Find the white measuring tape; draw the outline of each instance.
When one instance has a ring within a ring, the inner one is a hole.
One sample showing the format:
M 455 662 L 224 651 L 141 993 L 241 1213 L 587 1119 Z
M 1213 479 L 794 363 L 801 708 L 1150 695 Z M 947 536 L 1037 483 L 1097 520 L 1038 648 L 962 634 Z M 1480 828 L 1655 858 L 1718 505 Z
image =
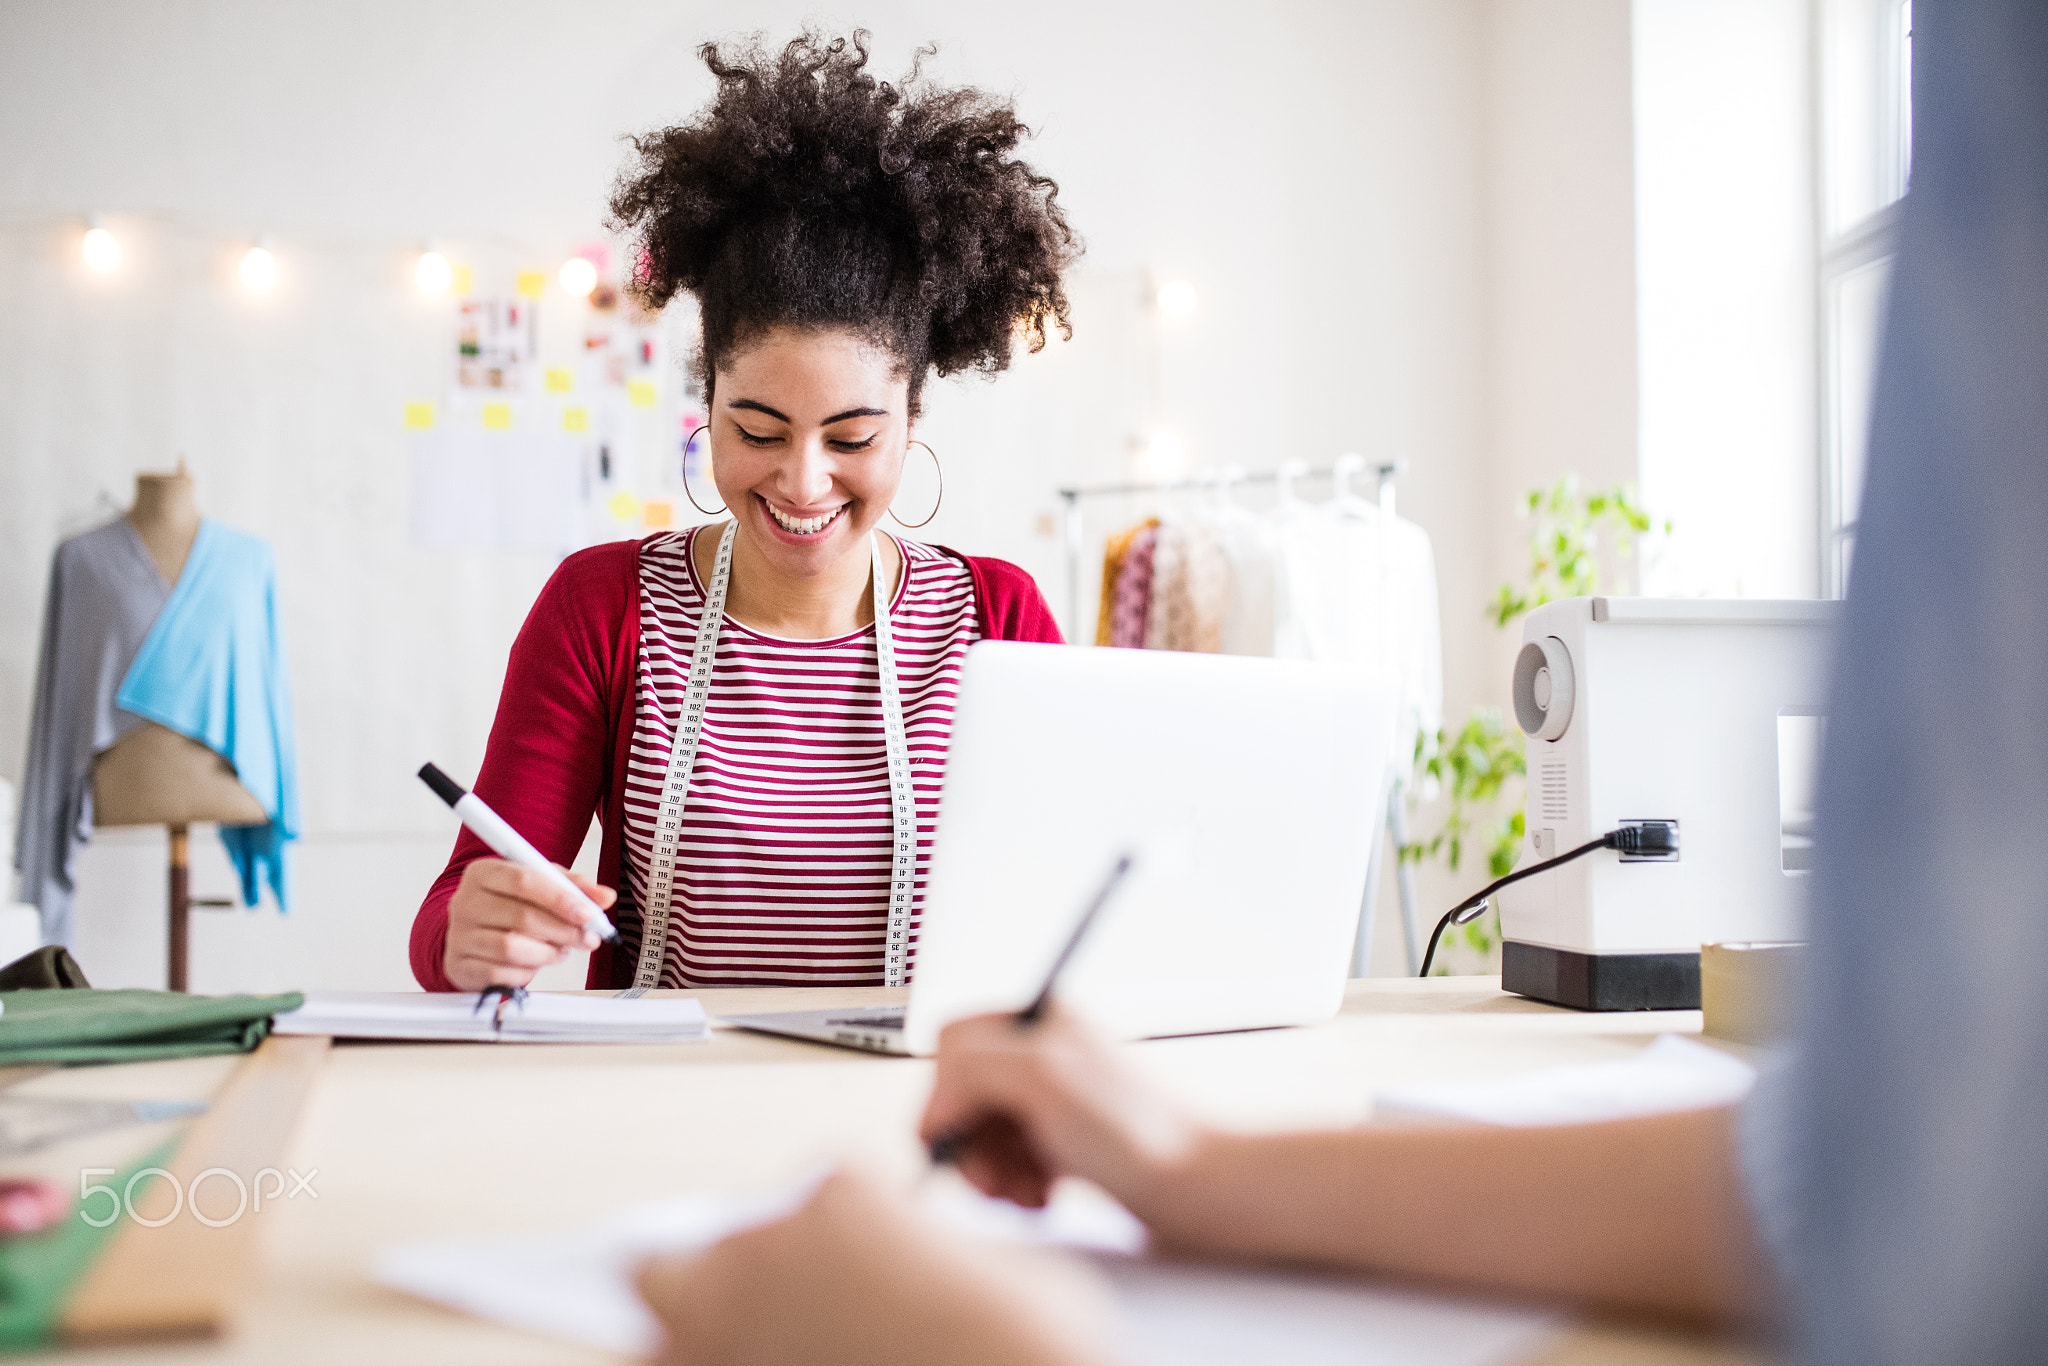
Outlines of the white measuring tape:
M 683 705 L 673 740 L 656 819 L 642 908 L 641 943 L 633 986 L 621 995 L 635 998 L 660 985 L 687 790 L 697 757 L 729 583 L 736 522 L 728 522 L 720 541 L 689 668 Z M 900 986 L 908 983 L 909 931 L 915 875 L 916 813 L 879 535 L 871 541 L 873 574 L 871 590 L 892 815 L 891 876 L 885 956 L 885 985 Z

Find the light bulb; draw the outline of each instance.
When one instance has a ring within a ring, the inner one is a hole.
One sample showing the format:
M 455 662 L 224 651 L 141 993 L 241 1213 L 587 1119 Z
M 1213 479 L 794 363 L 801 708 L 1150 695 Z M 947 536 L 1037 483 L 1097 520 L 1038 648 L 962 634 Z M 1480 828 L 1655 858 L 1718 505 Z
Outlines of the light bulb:
M 453 280 L 454 269 L 446 257 L 438 251 L 427 251 L 418 258 L 414 273 L 415 282 L 422 292 L 431 295 L 437 295 L 447 292 Z
M 1193 285 L 1187 281 L 1178 280 L 1168 282 L 1159 289 L 1156 299 L 1157 307 L 1162 315 L 1170 317 L 1183 317 L 1193 312 L 1197 303 L 1197 294 Z
M 597 284 L 597 270 L 592 262 L 578 255 L 564 262 L 558 273 L 558 281 L 565 292 L 576 297 L 587 297 Z
M 111 271 L 119 265 L 122 253 L 119 242 L 109 230 L 103 227 L 93 226 L 85 234 L 82 241 L 82 253 L 85 263 L 93 270 L 104 272 Z
M 248 249 L 239 265 L 238 274 L 243 285 L 250 290 L 259 292 L 266 291 L 274 285 L 277 275 L 277 266 L 274 256 L 267 246 L 259 242 Z

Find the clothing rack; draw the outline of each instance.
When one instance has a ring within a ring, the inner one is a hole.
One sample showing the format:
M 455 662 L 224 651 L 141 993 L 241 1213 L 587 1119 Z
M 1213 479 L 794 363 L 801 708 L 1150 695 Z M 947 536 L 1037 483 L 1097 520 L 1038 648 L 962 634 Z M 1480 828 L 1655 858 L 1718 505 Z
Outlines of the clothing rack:
M 1234 466 L 1178 480 L 1061 487 L 1057 491 L 1064 504 L 1063 523 L 1066 568 L 1067 630 L 1077 639 L 1081 636 L 1080 593 L 1084 500 L 1103 497 L 1153 495 L 1258 486 L 1287 486 L 1300 479 L 1329 479 L 1341 489 L 1352 476 L 1370 473 L 1376 478 L 1376 503 L 1390 517 L 1395 511 L 1394 485 L 1407 469 L 1406 460 L 1371 462 L 1361 455 L 1340 455 L 1330 465 L 1311 469 L 1302 461 L 1288 461 L 1271 470 L 1250 472 Z M 1390 764 L 1385 829 L 1393 850 L 1408 975 L 1418 972 L 1422 950 L 1412 866 L 1398 856 L 1409 837 L 1405 807 L 1405 779 L 1399 755 Z M 1351 976 L 1364 976 L 1369 961 L 1374 914 L 1384 850 L 1376 846 L 1369 860 L 1367 878 L 1352 955 Z
M 1372 473 L 1376 478 L 1376 501 L 1384 511 L 1393 512 L 1393 485 L 1408 467 L 1405 460 L 1373 463 L 1358 455 L 1342 455 L 1325 467 L 1311 468 L 1299 461 L 1285 462 L 1273 470 L 1249 472 L 1234 466 L 1179 480 L 1062 487 L 1057 491 L 1064 504 L 1064 547 L 1066 562 L 1067 631 L 1080 632 L 1079 593 L 1083 522 L 1081 504 L 1084 499 L 1114 496 L 1130 496 L 1288 484 L 1301 479 L 1329 479 L 1340 485 L 1356 474 Z

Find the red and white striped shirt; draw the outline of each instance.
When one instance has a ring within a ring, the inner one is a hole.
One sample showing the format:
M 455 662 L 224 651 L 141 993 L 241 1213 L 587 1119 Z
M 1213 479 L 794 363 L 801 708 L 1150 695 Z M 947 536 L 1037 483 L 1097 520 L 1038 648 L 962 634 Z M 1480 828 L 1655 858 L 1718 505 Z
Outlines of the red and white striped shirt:
M 890 874 L 890 804 L 874 627 L 828 640 L 786 640 L 755 631 L 727 616 L 721 631 L 696 762 L 687 791 L 660 986 L 880 985 Z M 653 829 L 706 592 L 689 550 L 695 530 L 650 536 L 639 553 L 640 632 L 633 727 L 624 793 L 627 882 L 617 918 L 629 962 L 640 953 L 639 888 L 646 886 Z M 912 962 L 962 660 L 980 633 L 972 578 L 966 563 L 930 547 L 897 537 L 905 559 L 890 611 L 918 819 Z

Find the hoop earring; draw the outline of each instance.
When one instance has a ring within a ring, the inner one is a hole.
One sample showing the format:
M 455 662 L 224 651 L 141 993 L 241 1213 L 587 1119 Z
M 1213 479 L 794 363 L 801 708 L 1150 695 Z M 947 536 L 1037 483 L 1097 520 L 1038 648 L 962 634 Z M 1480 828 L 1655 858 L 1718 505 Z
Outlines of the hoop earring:
M 928 444 L 918 440 L 911 440 L 906 445 L 922 446 L 932 458 L 939 481 L 939 496 L 931 513 L 922 521 L 915 523 L 906 522 L 894 512 L 892 504 L 888 514 L 907 529 L 920 528 L 930 523 L 936 516 L 943 502 L 943 471 L 936 454 Z
M 686 497 L 699 512 L 707 516 L 714 516 L 727 510 L 727 505 L 723 504 L 716 510 L 705 509 L 697 502 L 689 487 L 687 465 L 691 448 L 697 435 L 709 430 L 708 424 L 693 429 L 684 446 L 681 471 L 683 487 Z

